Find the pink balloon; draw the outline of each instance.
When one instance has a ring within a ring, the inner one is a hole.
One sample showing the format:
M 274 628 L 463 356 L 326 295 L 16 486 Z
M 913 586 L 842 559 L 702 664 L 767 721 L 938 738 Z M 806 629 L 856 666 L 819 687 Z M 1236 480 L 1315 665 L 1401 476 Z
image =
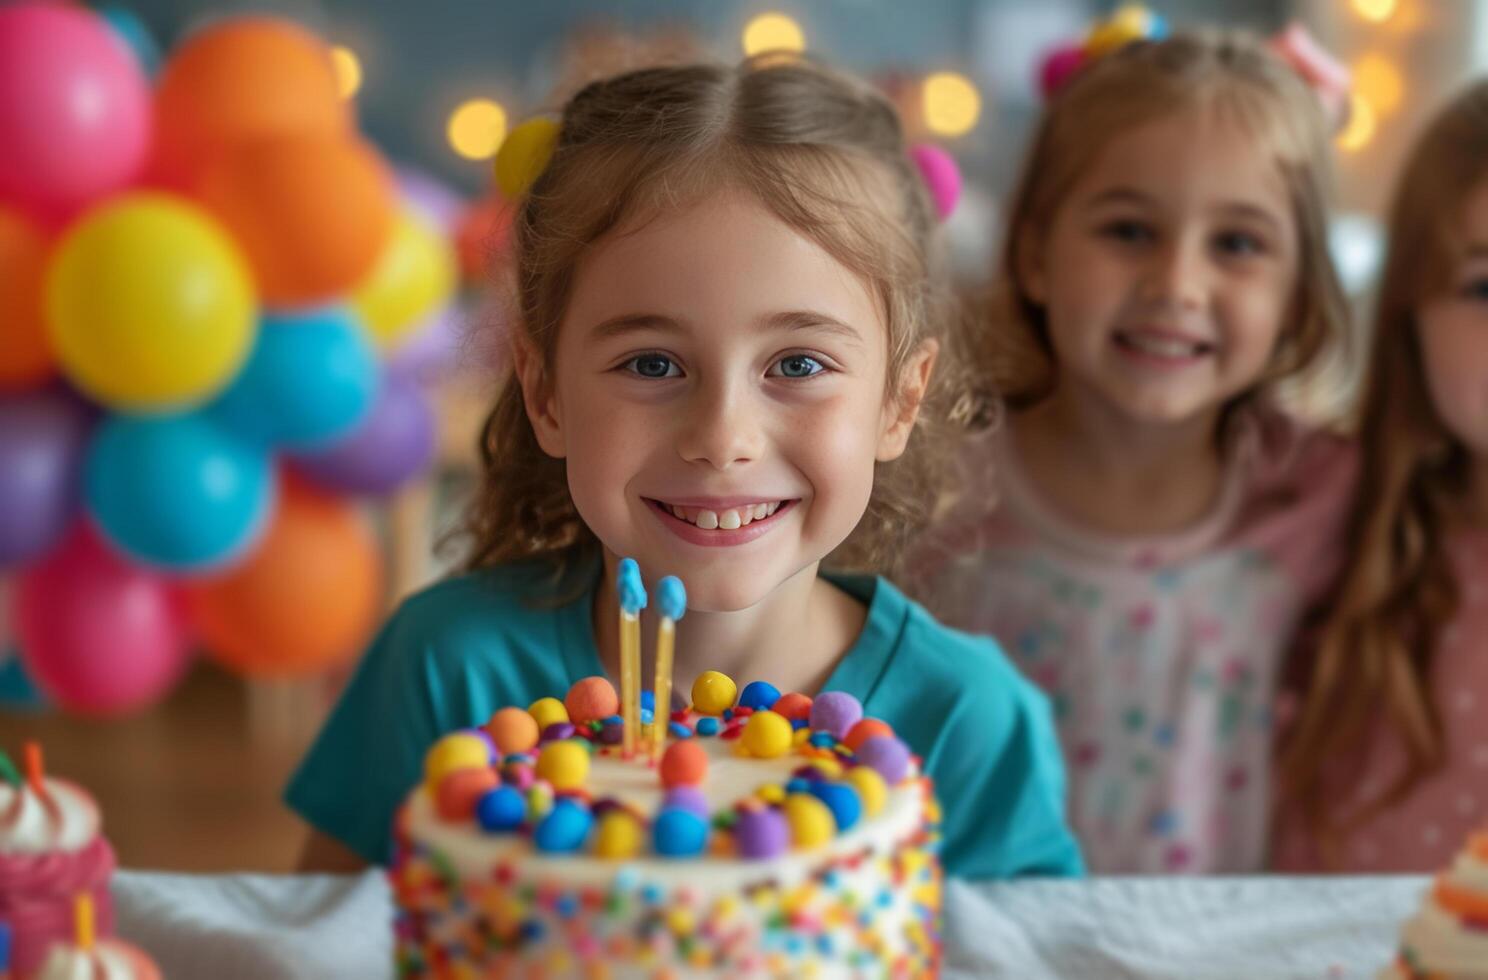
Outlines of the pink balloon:
M 962 177 L 954 158 L 942 148 L 928 143 L 914 145 L 909 151 L 929 190 L 940 220 L 945 221 L 951 216 L 959 200 L 962 188 Z
M 151 133 L 151 99 L 148 83 L 136 59 L 120 43 L 103 18 L 80 7 L 56 3 L 26 2 L 0 7 L 0 135 L 6 148 L 0 155 L 0 194 L 35 210 L 54 214 L 125 186 L 142 169 Z
M 1039 78 L 1040 91 L 1045 99 L 1049 99 L 1084 65 L 1086 58 L 1083 42 L 1076 42 L 1057 47 L 1046 54 L 1040 65 Z
M 92 527 L 79 520 L 55 550 L 20 577 L 14 598 L 14 626 L 27 672 L 48 697 L 67 711 L 98 716 L 120 715 L 149 705 L 165 694 L 179 678 L 189 662 L 192 647 L 183 598 L 158 576 L 128 563 L 106 547 Z

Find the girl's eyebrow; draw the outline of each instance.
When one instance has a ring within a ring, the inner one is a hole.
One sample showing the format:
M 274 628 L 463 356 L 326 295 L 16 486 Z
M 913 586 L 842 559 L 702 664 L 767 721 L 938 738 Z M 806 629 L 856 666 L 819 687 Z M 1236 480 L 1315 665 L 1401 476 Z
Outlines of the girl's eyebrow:
M 791 332 L 806 330 L 814 330 L 826 332 L 838 337 L 848 343 L 860 347 L 864 346 L 864 339 L 860 331 L 855 327 L 823 312 L 811 310 L 792 310 L 773 313 L 760 318 L 759 323 L 766 330 Z
M 1094 208 L 1109 204 L 1134 204 L 1149 207 L 1156 207 L 1158 202 L 1150 195 L 1131 187 L 1117 186 L 1105 190 L 1091 198 L 1085 206 Z M 1270 225 L 1279 230 L 1282 224 L 1271 209 L 1247 200 L 1232 200 L 1221 202 L 1216 210 L 1224 214 L 1237 217 L 1248 218 Z
M 790 332 L 806 330 L 818 330 L 830 333 L 851 344 L 863 346 L 864 338 L 858 329 L 826 313 L 812 310 L 790 310 L 763 315 L 756 321 L 761 330 Z M 605 340 L 640 331 L 655 331 L 672 334 L 686 333 L 687 329 L 684 323 L 666 315 L 654 313 L 630 313 L 611 317 L 594 326 L 590 332 L 592 340 Z

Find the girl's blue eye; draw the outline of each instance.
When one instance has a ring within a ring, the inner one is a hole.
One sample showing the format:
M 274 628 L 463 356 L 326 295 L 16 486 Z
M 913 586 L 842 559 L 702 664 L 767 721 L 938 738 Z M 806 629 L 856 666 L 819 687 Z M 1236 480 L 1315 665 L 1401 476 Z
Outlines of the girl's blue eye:
M 788 355 L 776 362 L 775 368 L 769 373 L 792 379 L 798 379 L 810 377 L 820 373 L 825 369 L 821 363 L 814 358 L 804 354 Z
M 638 376 L 649 379 L 661 379 L 681 376 L 681 372 L 671 358 L 660 354 L 643 354 L 629 360 L 624 367 Z
M 1263 251 L 1262 243 L 1256 236 L 1245 232 L 1222 232 L 1215 237 L 1215 244 L 1219 250 L 1227 255 L 1240 256 L 1247 256 L 1259 254 Z

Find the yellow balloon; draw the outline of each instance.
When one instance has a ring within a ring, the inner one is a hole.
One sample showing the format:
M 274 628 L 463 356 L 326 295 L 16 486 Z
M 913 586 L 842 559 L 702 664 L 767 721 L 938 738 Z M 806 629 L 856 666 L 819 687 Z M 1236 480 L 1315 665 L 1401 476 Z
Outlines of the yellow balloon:
M 559 123 L 546 117 L 537 117 L 524 122 L 512 130 L 501 144 L 495 160 L 495 177 L 502 194 L 509 199 L 515 199 L 527 191 L 546 167 L 556 146 L 559 133 Z
M 371 273 L 353 292 L 351 302 L 376 342 L 385 349 L 396 347 L 409 331 L 449 302 L 457 282 L 458 260 L 452 243 L 428 221 L 414 212 L 405 210 L 397 216 L 390 238 Z
M 184 407 L 205 400 L 233 380 L 251 350 L 257 327 L 257 302 L 248 266 L 226 232 L 205 212 L 183 199 L 160 193 L 128 193 L 89 213 L 63 237 L 49 266 L 45 288 L 48 329 L 61 366 L 69 378 L 96 400 L 120 410 L 155 410 Z

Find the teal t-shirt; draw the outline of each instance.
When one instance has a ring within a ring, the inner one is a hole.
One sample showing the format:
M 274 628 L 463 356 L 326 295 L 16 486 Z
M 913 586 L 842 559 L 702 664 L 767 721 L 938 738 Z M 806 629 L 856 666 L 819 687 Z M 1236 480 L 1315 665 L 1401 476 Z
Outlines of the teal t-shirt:
M 421 777 L 423 755 L 436 739 L 456 729 L 482 724 L 499 708 L 564 694 L 577 679 L 604 673 L 592 635 L 593 588 L 565 605 L 535 605 L 525 599 L 538 573 L 527 565 L 480 571 L 438 584 L 404 602 L 378 635 L 332 715 L 286 790 L 285 801 L 315 827 L 377 864 L 390 856 L 392 819 L 396 808 Z M 823 689 L 851 692 L 864 704 L 865 714 L 885 720 L 922 760 L 943 805 L 943 860 L 949 873 L 970 878 L 1082 874 L 1081 854 L 1065 820 L 1065 775 L 1047 701 L 1006 659 L 993 641 L 946 628 L 881 577 L 831 577 L 833 582 L 869 607 L 862 634 L 839 662 Z

